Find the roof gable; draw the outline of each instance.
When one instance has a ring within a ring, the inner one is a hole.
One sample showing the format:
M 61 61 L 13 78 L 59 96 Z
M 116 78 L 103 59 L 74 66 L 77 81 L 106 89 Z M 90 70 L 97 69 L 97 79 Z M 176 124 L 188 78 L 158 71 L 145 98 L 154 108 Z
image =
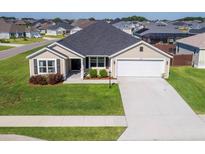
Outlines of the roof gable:
M 66 59 L 67 59 L 67 56 L 59 52 L 48 47 L 49 48 L 43 48 L 39 50 L 38 51 L 31 54 L 26 57 L 28 59 L 30 59 L 37 56 L 38 55 L 44 53 L 46 51 L 52 52 L 51 53 L 56 55 L 61 58 Z
M 157 48 L 154 46 L 144 41 L 140 41 L 135 44 L 131 46 L 129 46 L 129 47 L 122 50 L 114 54 L 109 56 L 111 58 L 126 52 L 130 49 L 138 46 L 142 44 L 147 46 L 148 47 L 161 54 L 167 57 L 172 58 L 173 58 L 173 56 L 163 51 L 158 48 Z

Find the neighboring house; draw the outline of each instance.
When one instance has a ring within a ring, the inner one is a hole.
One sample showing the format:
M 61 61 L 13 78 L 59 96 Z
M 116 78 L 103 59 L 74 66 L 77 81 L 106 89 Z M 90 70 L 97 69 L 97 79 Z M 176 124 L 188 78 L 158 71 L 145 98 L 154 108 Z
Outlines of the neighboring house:
M 24 21 L 22 20 L 18 20 L 14 23 L 17 25 L 26 26 L 28 24 Z
M 83 29 L 92 24 L 96 23 L 96 21 L 91 21 L 87 19 L 77 19 L 79 20 L 74 20 L 72 24 L 70 24 L 74 27 L 70 30 L 70 34 L 73 34 Z
M 26 35 L 26 30 L 25 32 L 26 27 L 24 26 L 16 25 L 12 23 L 2 22 L 0 22 L 0 39 L 9 39 L 13 37 L 19 38 L 27 36 Z
M 58 23 L 55 25 L 50 26 L 48 27 L 46 35 L 51 35 L 55 36 L 60 35 L 65 35 L 70 33 L 70 30 L 74 27 L 70 25 L 71 24 L 65 23 L 61 22 L 63 23 Z
M 112 77 L 126 76 L 147 77 L 161 77 L 168 78 L 169 74 L 170 58 L 171 60 L 172 56 L 153 46 L 124 32 L 105 22 L 101 21 L 91 25 L 80 31 L 68 37 L 54 43 L 26 57 L 29 59 L 30 76 L 39 74 L 60 73 L 64 75 L 64 78 L 67 78 L 74 71 L 79 71 L 81 74 L 81 78 L 83 78 L 88 69 L 98 69 L 96 70 L 105 69 L 111 72 Z
M 150 23 L 150 24 L 143 28 L 137 31 L 133 34 L 141 38 L 145 41 L 152 44 L 161 43 L 165 43 L 174 44 L 176 40 L 182 38 L 187 37 L 193 35 L 188 32 L 189 31 L 184 31 L 179 29 L 175 26 L 171 24 L 164 25 L 162 24 L 154 23 Z
M 205 68 L 205 33 L 201 33 L 203 34 L 200 34 L 192 36 L 178 40 L 177 41 L 177 46 L 176 53 L 179 54 L 193 54 L 193 66 L 199 68 Z
M 11 24 L 8 23 L 3 20 L 0 20 L 0 39 L 9 39 L 10 37 L 10 30 Z
M 0 21 L 0 39 L 4 39 L 17 38 L 21 38 L 25 37 L 30 38 L 37 34 L 38 32 L 38 31 L 31 27 L 29 27 L 21 25 L 17 25 L 12 23 L 8 23 L 3 21 Z
M 29 27 L 25 29 L 27 39 L 28 38 L 33 38 L 31 37 L 37 38 L 41 37 L 40 32 L 40 31 L 33 27 Z
M 55 25 L 55 23 L 54 22 L 50 20 L 41 19 L 37 21 L 32 24 L 33 27 L 39 30 L 40 34 L 44 34 L 43 35 L 47 33 L 48 26 L 49 27 Z
M 114 24 L 112 24 L 113 26 L 131 35 L 133 34 L 133 32 L 137 26 L 132 22 L 130 21 L 121 21 L 119 22 L 118 22 Z

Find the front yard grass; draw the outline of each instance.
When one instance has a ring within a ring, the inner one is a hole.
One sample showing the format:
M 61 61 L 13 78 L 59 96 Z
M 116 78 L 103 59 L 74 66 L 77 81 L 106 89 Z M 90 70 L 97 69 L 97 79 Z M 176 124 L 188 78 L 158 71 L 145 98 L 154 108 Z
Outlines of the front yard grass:
M 203 69 L 198 69 L 190 67 L 172 67 L 170 71 L 170 76 L 168 80 L 168 81 L 178 92 L 190 106 L 197 114 L 205 114 L 205 70 Z
M 53 38 L 64 38 L 66 36 L 62 35 L 44 35 L 44 37 Z
M 5 40 L 9 42 L 7 43 L 20 44 L 29 44 L 37 42 L 41 42 L 45 40 L 42 38 L 25 38 L 27 39 L 21 38 L 17 38 L 15 39 L 9 39 Z
M 56 141 L 113 141 L 117 140 L 124 131 L 126 127 L 13 127 L 15 128 L 10 127 L 6 127 L 4 128 L 0 128 L 0 134 L 12 134 L 23 135 L 37 138 L 45 140 Z
M 120 115 L 124 114 L 121 98 L 118 85 L 114 85 L 110 90 L 107 84 L 98 84 L 100 85 L 92 84 L 87 85 L 83 84 L 77 84 L 69 85 L 61 84 L 57 85 L 37 86 L 29 85 L 28 81 L 29 79 L 29 70 L 28 61 L 25 57 L 41 48 L 37 48 L 32 50 L 25 53 L 20 54 L 14 57 L 0 61 L 0 115 Z
M 12 46 L 0 46 L 0 52 L 8 49 L 13 48 Z

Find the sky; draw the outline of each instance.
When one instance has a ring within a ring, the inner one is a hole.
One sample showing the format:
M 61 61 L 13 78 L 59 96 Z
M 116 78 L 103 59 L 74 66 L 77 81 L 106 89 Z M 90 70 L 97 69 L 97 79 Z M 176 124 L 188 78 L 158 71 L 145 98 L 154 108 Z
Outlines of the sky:
M 190 12 L 173 12 L 175 13 L 167 12 L 105 12 L 107 13 L 101 12 L 17 12 L 0 12 L 0 16 L 10 16 L 20 18 L 25 17 L 29 17 L 38 19 L 43 18 L 49 19 L 53 18 L 58 17 L 66 19 L 71 19 L 88 18 L 93 17 L 96 19 L 113 18 L 111 19 L 125 17 L 134 15 L 139 16 L 143 16 L 150 20 L 154 20 L 157 19 L 161 20 L 164 19 L 173 20 L 189 16 L 198 16 L 205 17 L 205 12 L 194 12 L 196 13 Z

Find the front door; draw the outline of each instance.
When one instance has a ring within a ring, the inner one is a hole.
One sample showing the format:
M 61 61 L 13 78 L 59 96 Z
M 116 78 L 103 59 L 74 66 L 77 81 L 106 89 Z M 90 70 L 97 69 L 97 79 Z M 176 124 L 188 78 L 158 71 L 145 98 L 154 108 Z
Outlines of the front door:
M 71 69 L 74 70 L 80 70 L 81 66 L 81 59 L 71 59 Z

